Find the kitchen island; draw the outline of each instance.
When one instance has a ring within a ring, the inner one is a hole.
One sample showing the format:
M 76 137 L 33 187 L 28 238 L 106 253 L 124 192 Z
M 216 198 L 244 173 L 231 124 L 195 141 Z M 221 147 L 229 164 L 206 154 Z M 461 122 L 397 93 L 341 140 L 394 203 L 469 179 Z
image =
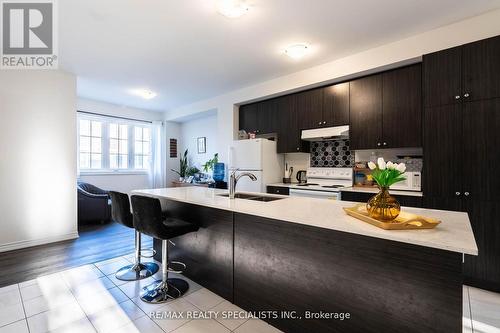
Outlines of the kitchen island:
M 443 222 L 434 230 L 393 231 L 382 230 L 346 215 L 341 208 L 354 203 L 296 197 L 284 197 L 280 200 L 265 202 L 223 197 L 225 191 L 195 187 L 133 191 L 137 194 L 160 198 L 171 215 L 200 225 L 200 231 L 179 237 L 170 249 L 171 259 L 185 262 L 188 266 L 185 275 L 247 311 L 255 311 L 257 315 L 270 314 L 262 311 L 278 311 L 263 319 L 283 331 L 292 332 L 462 332 L 462 254 L 477 255 L 477 248 L 467 214 L 457 212 L 404 208 L 410 212 L 439 219 Z M 335 313 L 337 318 L 323 318 L 322 313 Z M 157 250 L 161 242 L 154 240 Z

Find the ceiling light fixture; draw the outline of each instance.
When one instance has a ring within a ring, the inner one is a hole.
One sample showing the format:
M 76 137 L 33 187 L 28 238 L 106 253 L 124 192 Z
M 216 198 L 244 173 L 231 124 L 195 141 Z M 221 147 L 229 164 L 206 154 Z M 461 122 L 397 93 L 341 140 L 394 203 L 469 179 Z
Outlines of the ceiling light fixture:
M 303 43 L 298 43 L 300 44 L 294 44 L 289 46 L 285 49 L 284 53 L 293 59 L 297 60 L 302 58 L 304 56 L 310 51 L 310 47 L 307 45 Z
M 144 89 L 136 89 L 130 91 L 131 93 L 137 96 L 139 96 L 147 100 L 149 100 L 154 98 L 158 95 L 156 93 L 150 90 Z
M 237 18 L 245 14 L 249 10 L 249 6 L 247 5 L 246 1 L 240 0 L 217 0 L 216 5 L 217 11 L 221 14 L 229 18 Z

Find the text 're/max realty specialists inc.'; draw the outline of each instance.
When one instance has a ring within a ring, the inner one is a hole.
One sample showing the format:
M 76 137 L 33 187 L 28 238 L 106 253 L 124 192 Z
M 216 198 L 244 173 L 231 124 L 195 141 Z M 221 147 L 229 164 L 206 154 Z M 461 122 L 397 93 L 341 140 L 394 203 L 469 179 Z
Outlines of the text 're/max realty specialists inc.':
M 261 311 L 212 311 L 158 311 L 149 313 L 150 318 L 157 320 L 188 319 L 259 319 L 263 320 L 270 319 L 292 319 L 301 320 L 305 319 L 324 320 L 338 320 L 342 321 L 351 319 L 351 314 L 348 312 L 335 312 L 313 311 L 306 311 L 302 313 L 295 311 L 273 311 L 269 310 Z

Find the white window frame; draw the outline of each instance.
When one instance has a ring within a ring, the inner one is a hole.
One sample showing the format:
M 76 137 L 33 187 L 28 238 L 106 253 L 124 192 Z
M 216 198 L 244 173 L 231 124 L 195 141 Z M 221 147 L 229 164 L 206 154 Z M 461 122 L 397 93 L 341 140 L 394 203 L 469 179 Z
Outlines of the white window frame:
M 116 175 L 139 174 L 144 175 L 149 173 L 149 169 L 135 169 L 135 154 L 134 150 L 135 142 L 135 127 L 150 128 L 150 151 L 149 155 L 151 159 L 152 153 L 153 139 L 152 132 L 152 125 L 149 123 L 138 121 L 121 119 L 113 117 L 102 116 L 79 113 L 77 119 L 77 135 L 78 139 L 77 146 L 77 151 L 78 175 Z M 102 151 L 101 169 L 80 169 L 80 162 L 79 158 L 80 154 L 80 120 L 100 121 L 102 124 L 101 152 Z M 110 169 L 110 139 L 109 134 L 110 124 L 127 125 L 128 127 L 127 136 L 128 154 L 128 169 Z

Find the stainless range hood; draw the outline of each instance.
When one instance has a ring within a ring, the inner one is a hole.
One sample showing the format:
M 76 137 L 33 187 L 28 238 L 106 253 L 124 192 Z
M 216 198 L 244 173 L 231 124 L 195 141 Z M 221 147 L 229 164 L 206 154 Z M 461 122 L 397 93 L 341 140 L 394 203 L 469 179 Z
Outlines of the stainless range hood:
M 301 139 L 307 141 L 325 141 L 339 139 L 344 139 L 349 137 L 349 125 L 339 126 L 324 128 L 306 130 L 302 130 Z

